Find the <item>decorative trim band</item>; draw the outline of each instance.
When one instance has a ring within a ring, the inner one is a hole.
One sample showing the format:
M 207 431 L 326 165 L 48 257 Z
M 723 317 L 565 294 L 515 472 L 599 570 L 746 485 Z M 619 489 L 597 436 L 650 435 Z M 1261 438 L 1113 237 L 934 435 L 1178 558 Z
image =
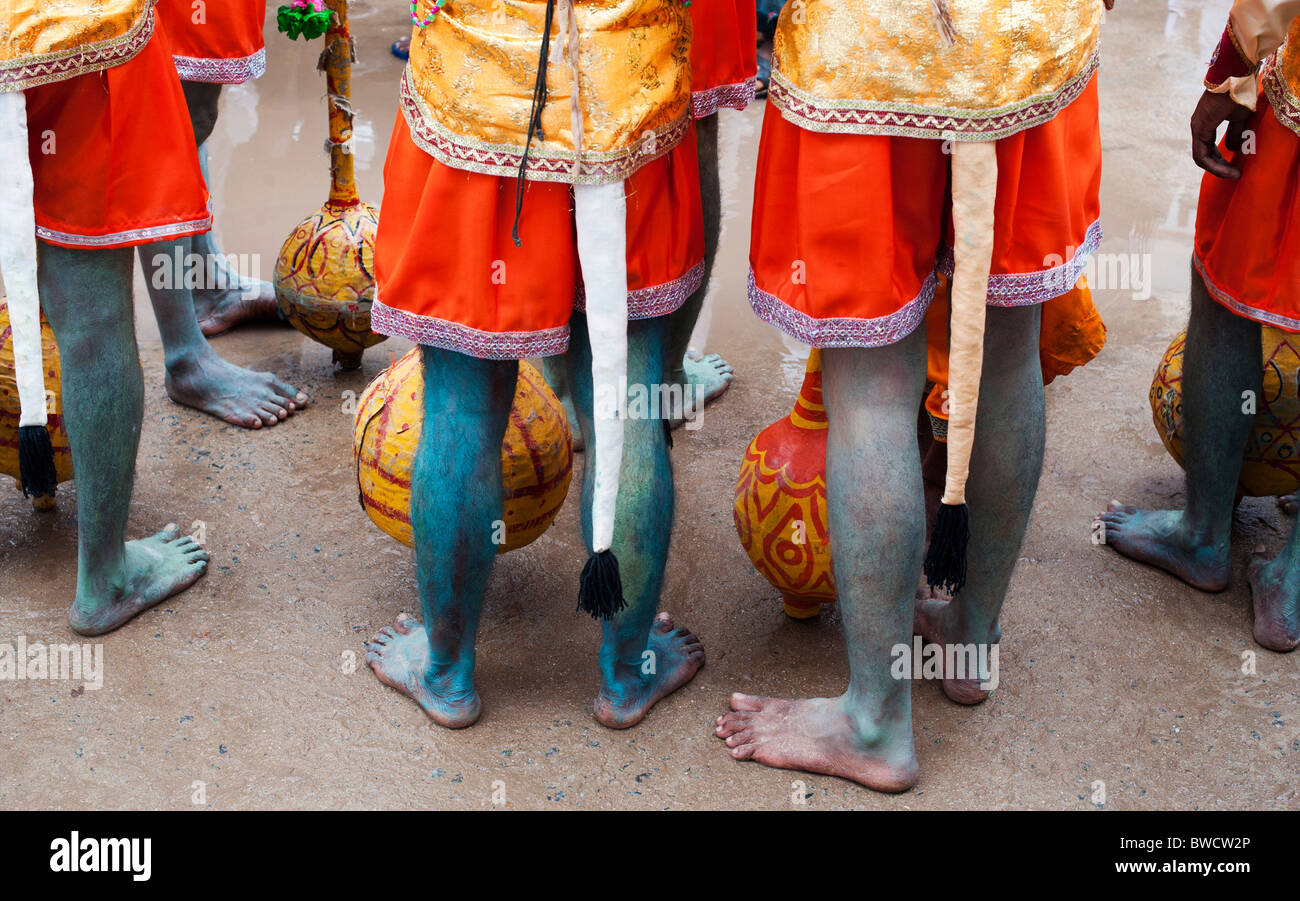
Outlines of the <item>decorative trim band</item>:
M 673 150 L 685 136 L 691 121 L 688 110 L 661 132 L 649 132 L 645 139 L 625 149 L 605 153 L 583 152 L 577 173 L 574 169 L 577 158 L 573 151 L 563 151 L 535 149 L 529 151 L 526 174 L 529 180 L 573 184 L 607 184 L 626 180 L 641 167 Z M 502 177 L 517 178 L 523 157 L 523 148 L 509 145 L 490 144 L 455 134 L 433 119 L 411 83 L 409 63 L 400 83 L 399 100 L 402 111 L 416 145 L 444 165 L 458 169 Z
M 19 91 L 114 67 L 130 60 L 147 45 L 154 32 L 154 8 L 149 4 L 144 15 L 124 34 L 100 43 L 18 59 L 0 66 L 0 91 Z
M 695 119 L 703 119 L 715 114 L 721 109 L 725 108 L 743 110 L 755 99 L 758 84 L 756 76 L 745 82 L 717 86 L 706 90 L 694 92 L 692 96 L 692 114 Z
M 988 305 L 1009 307 L 1039 304 L 1067 294 L 1072 290 L 1085 270 L 1088 259 L 1098 250 L 1103 235 L 1099 219 L 1090 225 L 1080 246 L 1075 249 L 1071 258 L 1054 267 L 1036 272 L 1008 274 L 990 274 L 988 286 Z M 941 248 L 938 266 L 939 272 L 949 278 L 953 276 L 955 260 L 952 249 L 946 245 Z
M 705 264 L 702 260 L 683 275 L 660 285 L 628 291 L 628 320 L 648 319 L 674 312 L 684 304 L 686 300 L 700 288 L 705 278 Z M 579 284 L 574 306 L 575 310 L 585 312 L 585 288 Z
M 909 104 L 852 100 L 824 100 L 798 88 L 777 71 L 773 71 L 769 88 L 769 98 L 786 119 L 801 128 L 815 132 L 912 137 L 980 142 L 998 140 L 1050 121 L 1084 92 L 1098 68 L 1099 56 L 1095 52 L 1081 71 L 1052 93 L 991 110 L 963 110 L 923 107 Z
M 1300 98 L 1295 94 L 1287 80 L 1280 62 L 1289 49 L 1288 44 L 1284 44 L 1269 60 L 1265 71 L 1261 77 L 1261 85 L 1277 120 L 1300 136 Z
M 491 332 L 472 328 L 440 318 L 415 314 L 389 307 L 376 297 L 371 310 L 371 329 L 379 334 L 401 337 L 419 344 L 463 353 L 480 359 L 503 360 L 550 356 L 563 353 L 568 349 L 569 327 L 565 325 L 533 332 Z
M 59 231 L 37 225 L 36 236 L 49 243 L 76 248 L 92 248 L 121 247 L 152 243 L 205 232 L 212 228 L 211 215 L 204 218 L 112 233 L 103 235 L 84 235 Z
M 436 317 L 420 315 L 389 307 L 376 297 L 370 309 L 370 328 L 379 334 L 401 337 L 419 344 L 460 352 L 482 359 L 522 359 L 563 354 L 568 348 L 570 330 L 568 325 L 543 330 L 524 332 L 495 332 L 477 329 Z M 703 283 L 706 265 L 702 260 L 684 275 L 664 284 L 629 292 L 628 301 L 629 321 L 652 318 L 676 311 Z M 585 294 L 580 284 L 575 294 L 574 311 L 585 312 Z
M 1253 307 L 1237 299 L 1216 285 L 1204 266 L 1199 254 L 1193 254 L 1193 262 L 1196 270 L 1200 275 L 1211 296 L 1223 306 L 1243 317 L 1292 332 L 1300 332 L 1300 319 L 1292 318 Z
M 175 55 L 173 59 L 179 76 L 182 81 L 199 82 L 219 84 L 238 84 L 253 80 L 264 74 L 266 67 L 266 56 L 264 48 L 249 56 L 240 58 L 214 58 L 190 57 Z
M 789 335 L 816 348 L 874 348 L 894 344 L 912 334 L 922 322 L 935 294 L 937 278 L 933 271 L 927 278 L 916 296 L 895 313 L 873 319 L 855 318 L 816 318 L 795 309 L 777 297 L 759 288 L 751 266 L 748 285 L 750 305 L 758 317 Z

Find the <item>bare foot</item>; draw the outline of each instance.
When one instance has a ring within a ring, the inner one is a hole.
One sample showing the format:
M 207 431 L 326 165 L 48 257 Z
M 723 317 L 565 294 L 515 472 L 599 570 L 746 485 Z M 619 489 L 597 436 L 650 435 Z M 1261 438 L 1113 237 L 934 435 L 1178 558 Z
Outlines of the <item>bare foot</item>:
M 922 576 L 918 584 L 915 596 L 917 600 L 925 600 L 950 601 L 951 597 L 944 588 L 937 588 L 929 586 L 924 576 Z
M 934 644 L 944 648 L 948 647 L 950 629 L 946 625 L 945 620 L 952 601 L 931 598 L 925 599 L 918 598 L 915 603 L 914 624 L 914 634 L 920 635 L 926 644 Z M 945 695 L 956 703 L 969 706 L 978 704 L 986 700 L 990 692 L 981 687 L 984 680 L 976 676 L 975 678 L 950 676 L 947 671 L 948 657 L 946 652 L 943 657 L 945 670 L 941 685 Z
M 1269 561 L 1264 546 L 1257 546 L 1248 567 L 1248 577 L 1252 593 L 1254 616 L 1253 638 L 1263 647 L 1282 653 L 1290 652 L 1300 645 L 1300 578 L 1288 572 L 1284 557 Z
M 718 718 L 715 733 L 724 740 L 736 760 L 754 760 L 773 767 L 825 774 L 845 778 L 878 791 L 895 793 L 907 790 L 916 783 L 918 770 L 911 733 L 899 738 L 896 748 L 889 749 L 883 741 L 867 741 L 846 710 L 844 698 L 792 700 L 750 696 L 736 693 L 731 696 L 731 711 Z
M 212 337 L 223 333 L 243 323 L 257 321 L 274 321 L 279 319 L 279 308 L 273 285 L 269 282 L 236 276 L 231 277 L 234 287 L 215 289 L 196 289 L 192 291 L 196 314 L 200 329 L 205 336 Z
M 699 415 L 699 410 L 694 408 L 702 396 L 701 407 L 717 399 L 728 390 L 734 379 L 734 367 L 717 354 L 710 354 L 698 357 L 688 354 L 683 358 L 682 366 L 672 372 L 671 378 L 683 387 L 683 397 L 693 418 Z M 685 424 L 686 420 L 680 409 L 669 410 L 670 426 L 675 429 Z
M 189 536 L 181 536 L 176 524 L 169 524 L 163 530 L 148 538 L 126 542 L 123 572 L 103 597 L 87 597 L 83 592 L 89 589 L 78 582 L 78 595 L 69 612 L 69 626 L 78 634 L 89 636 L 102 635 L 119 627 L 138 614 L 189 587 L 206 571 L 209 554 Z
M 1297 494 L 1278 498 L 1278 506 L 1287 515 L 1295 516 L 1300 510 L 1300 494 Z
M 257 372 L 232 365 L 210 350 L 198 359 L 186 358 L 168 363 L 165 380 L 168 396 L 175 402 L 207 413 L 229 423 L 251 429 L 275 425 L 296 411 L 305 408 L 310 401 L 307 395 L 268 372 Z
M 699 638 L 685 628 L 676 628 L 671 616 L 665 612 L 657 615 L 653 623 L 646 648 L 653 653 L 654 672 L 645 675 L 639 665 L 628 675 L 613 684 L 603 684 L 594 704 L 594 716 L 601 724 L 614 729 L 624 729 L 640 723 L 653 705 L 691 680 L 705 662 L 705 653 Z
M 482 711 L 481 701 L 474 687 L 472 670 L 439 668 L 432 665 L 427 634 L 419 621 L 403 613 L 398 616 L 393 627 L 384 628 L 370 640 L 366 661 L 381 681 L 415 701 L 435 723 L 451 729 L 468 727 L 478 720 Z
M 1162 569 L 1178 577 L 1193 587 L 1210 592 L 1222 591 L 1228 586 L 1231 569 L 1227 547 L 1217 548 L 1205 546 L 1188 534 L 1184 513 L 1180 511 L 1144 511 L 1112 501 L 1105 512 L 1096 518 L 1105 525 L 1104 542 L 1125 556 Z

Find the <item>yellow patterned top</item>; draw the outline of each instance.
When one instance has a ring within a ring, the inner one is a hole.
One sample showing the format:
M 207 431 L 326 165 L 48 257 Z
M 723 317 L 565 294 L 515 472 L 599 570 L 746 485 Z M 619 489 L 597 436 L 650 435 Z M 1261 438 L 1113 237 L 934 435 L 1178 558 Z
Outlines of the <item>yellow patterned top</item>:
M 153 29 L 152 8 L 155 0 L 4 0 L 4 11 L 0 11 L 0 91 L 20 90 L 115 66 L 129 60 L 147 44 Z
M 552 29 L 546 83 L 549 95 L 542 112 L 542 134 L 535 136 L 528 154 L 528 174 L 531 179 L 575 183 L 604 183 L 623 180 L 643 164 L 671 150 L 686 133 L 690 108 L 690 15 L 682 0 L 558 0 Z M 450 0 L 430 26 L 415 30 L 401 88 L 401 106 L 415 142 L 445 165 L 491 174 L 515 176 L 523 159 L 544 27 L 547 0 Z M 579 74 L 576 110 L 573 93 L 575 67 Z M 420 0 L 418 15 L 423 16 L 430 0 Z
M 985 141 L 1010 135 L 1050 120 L 1083 92 L 1096 68 L 1103 0 L 946 0 L 955 43 L 946 42 L 930 0 L 799 0 L 784 7 L 776 37 L 771 98 L 786 118 L 805 129 L 824 132 L 898 135 Z

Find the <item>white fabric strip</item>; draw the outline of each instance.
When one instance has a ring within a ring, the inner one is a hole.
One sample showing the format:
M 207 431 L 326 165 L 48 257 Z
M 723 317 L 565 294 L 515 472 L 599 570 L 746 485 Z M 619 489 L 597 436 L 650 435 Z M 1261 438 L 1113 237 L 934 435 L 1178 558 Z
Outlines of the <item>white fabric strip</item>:
M 592 510 L 593 550 L 597 553 L 611 548 L 624 443 L 623 405 L 628 357 L 627 317 L 628 307 L 626 251 L 627 207 L 624 183 L 600 185 L 574 185 L 574 191 L 578 257 L 586 290 L 586 310 L 592 355 L 595 445 L 595 484 Z
M 975 430 L 982 372 L 987 296 L 992 253 L 998 169 L 996 143 L 953 142 L 952 147 L 952 200 L 955 262 L 951 296 L 949 390 L 948 462 L 943 504 L 954 506 L 964 504 Z
M 14 346 L 15 374 L 21 405 L 20 426 L 44 426 L 47 421 L 37 276 L 33 175 L 30 164 L 25 93 L 18 91 L 0 93 L 0 269 L 5 285 Z

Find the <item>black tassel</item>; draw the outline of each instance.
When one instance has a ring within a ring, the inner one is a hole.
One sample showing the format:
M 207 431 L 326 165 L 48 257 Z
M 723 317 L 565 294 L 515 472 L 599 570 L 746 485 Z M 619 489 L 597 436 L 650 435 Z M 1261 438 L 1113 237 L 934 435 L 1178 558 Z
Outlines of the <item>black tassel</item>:
M 967 574 L 967 554 L 970 535 L 969 512 L 966 504 L 956 505 L 941 504 L 937 516 L 924 566 L 924 571 L 930 588 L 944 588 L 954 595 L 965 585 Z
M 33 498 L 54 496 L 58 481 L 52 445 L 46 426 L 22 426 L 19 430 L 19 458 L 20 478 L 24 495 Z
M 605 550 L 590 556 L 581 573 L 578 610 L 589 613 L 593 618 L 608 621 L 625 608 L 625 604 L 618 561 L 611 551 Z

